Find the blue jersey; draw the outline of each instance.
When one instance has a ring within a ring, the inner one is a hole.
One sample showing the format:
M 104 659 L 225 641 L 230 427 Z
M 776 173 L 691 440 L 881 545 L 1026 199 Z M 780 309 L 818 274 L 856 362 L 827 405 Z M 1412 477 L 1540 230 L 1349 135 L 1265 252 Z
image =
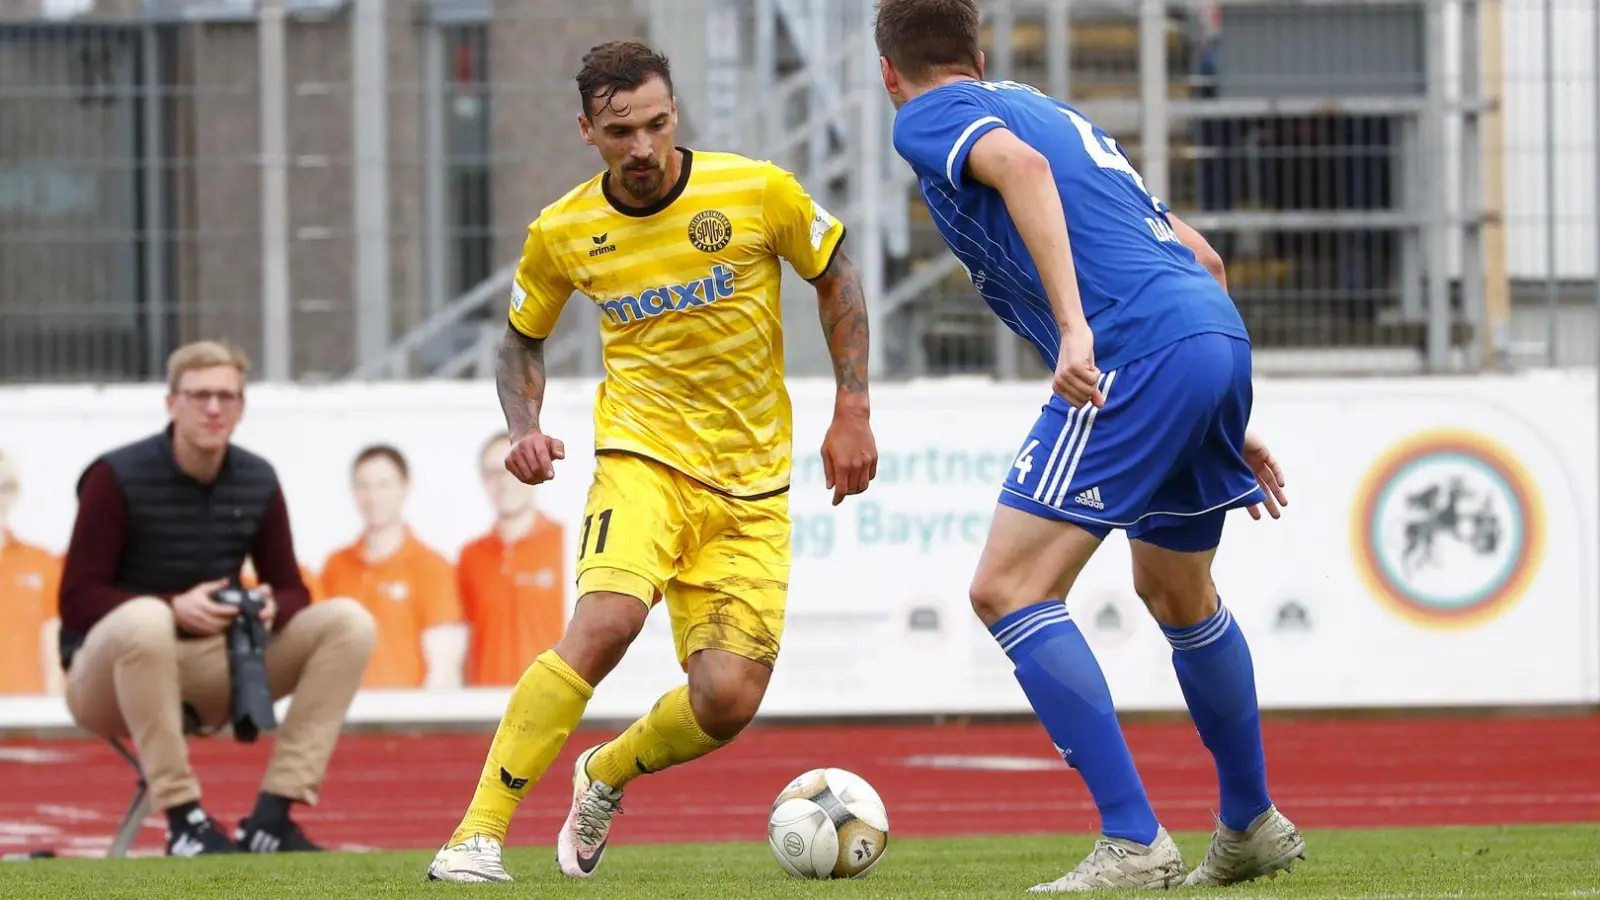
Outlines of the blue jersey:
M 990 130 L 1006 128 L 1049 160 L 1063 204 L 1083 308 L 1095 338 L 1096 366 L 1105 372 L 1198 333 L 1220 333 L 1248 341 L 1248 332 L 1229 295 L 1175 234 L 1166 218 L 1167 206 L 1147 193 L 1141 178 L 1111 138 L 1070 107 L 1026 85 L 1009 82 L 961 81 L 936 88 L 907 102 L 897 111 L 892 138 L 897 152 L 911 164 L 937 227 L 984 300 L 1010 329 L 1030 341 L 1048 367 L 1055 369 L 1060 337 L 1055 315 L 1030 255 L 996 190 L 965 177 L 963 170 L 973 143 Z

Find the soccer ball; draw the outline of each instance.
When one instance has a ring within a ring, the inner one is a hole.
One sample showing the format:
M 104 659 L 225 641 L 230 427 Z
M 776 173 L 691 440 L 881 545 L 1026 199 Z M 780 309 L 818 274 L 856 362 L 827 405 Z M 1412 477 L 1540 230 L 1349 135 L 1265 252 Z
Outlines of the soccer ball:
M 863 877 L 884 857 L 890 828 L 886 809 L 876 790 L 861 777 L 839 768 L 818 768 L 804 773 L 787 784 L 774 801 L 768 820 L 769 845 L 780 866 L 793 877 L 816 880 Z

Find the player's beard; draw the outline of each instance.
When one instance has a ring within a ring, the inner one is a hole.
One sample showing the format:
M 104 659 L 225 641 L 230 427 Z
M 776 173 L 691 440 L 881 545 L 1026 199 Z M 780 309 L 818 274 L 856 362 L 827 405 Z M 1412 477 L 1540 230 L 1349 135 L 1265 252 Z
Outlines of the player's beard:
M 666 174 L 664 165 L 653 159 L 642 165 L 632 160 L 623 170 L 621 181 L 623 189 L 636 199 L 643 201 L 653 200 L 658 194 Z

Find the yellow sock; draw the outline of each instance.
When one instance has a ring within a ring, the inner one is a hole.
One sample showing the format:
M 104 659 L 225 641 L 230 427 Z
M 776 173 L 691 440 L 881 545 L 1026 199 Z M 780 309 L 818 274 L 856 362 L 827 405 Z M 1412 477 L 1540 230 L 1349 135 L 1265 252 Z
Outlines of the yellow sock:
M 588 761 L 589 776 L 619 789 L 638 775 L 654 772 L 704 756 L 730 742 L 717 740 L 704 732 L 693 713 L 688 686 L 682 686 L 667 693 L 657 702 L 649 713 L 635 722 L 620 736 L 604 745 Z
M 454 844 L 478 834 L 505 842 L 512 815 L 529 789 L 539 781 L 581 719 L 594 690 L 551 649 L 541 654 L 523 674 L 513 690 L 506 711 L 498 727 L 470 806 L 450 842 Z

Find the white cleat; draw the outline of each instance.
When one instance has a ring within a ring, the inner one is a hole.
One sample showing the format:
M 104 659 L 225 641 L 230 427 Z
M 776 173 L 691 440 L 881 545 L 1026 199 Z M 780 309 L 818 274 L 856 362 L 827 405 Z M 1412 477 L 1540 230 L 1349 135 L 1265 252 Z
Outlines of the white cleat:
M 512 882 L 512 878 L 502 865 L 502 845 L 498 840 L 480 835 L 472 837 L 460 843 L 446 846 L 439 851 L 427 870 L 427 880 L 466 883 Z
M 1184 882 L 1185 886 L 1222 886 L 1247 882 L 1264 876 L 1273 878 L 1280 870 L 1289 871 L 1295 859 L 1306 859 L 1305 841 L 1294 825 L 1274 806 L 1256 818 L 1247 831 L 1240 832 L 1229 828 L 1219 821 L 1204 861 L 1188 875 Z
M 1029 889 L 1032 893 L 1080 892 L 1111 889 L 1166 889 L 1182 884 L 1186 869 L 1180 850 L 1163 826 L 1151 845 L 1147 846 L 1125 839 L 1104 837 L 1098 840 L 1090 854 L 1073 870 L 1055 881 L 1037 885 Z
M 591 876 L 600 864 L 606 848 L 613 816 L 621 812 L 622 791 L 590 778 L 587 772 L 587 764 L 600 745 L 584 750 L 577 759 L 574 769 L 572 807 L 558 837 L 557 860 L 563 875 L 579 878 Z

